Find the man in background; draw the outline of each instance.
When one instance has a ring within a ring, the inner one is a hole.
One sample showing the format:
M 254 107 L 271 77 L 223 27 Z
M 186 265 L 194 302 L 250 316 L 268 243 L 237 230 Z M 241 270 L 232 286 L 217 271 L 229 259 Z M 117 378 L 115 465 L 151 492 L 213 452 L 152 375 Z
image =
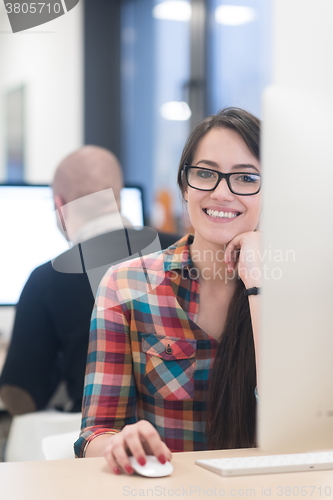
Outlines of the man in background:
M 111 152 L 97 146 L 86 146 L 64 159 L 56 170 L 53 182 L 54 201 L 58 212 L 58 225 L 68 239 L 75 246 L 52 261 L 40 266 L 32 272 L 23 290 L 17 306 L 13 332 L 5 364 L 0 379 L 0 396 L 9 412 L 15 415 L 41 410 L 46 407 L 61 382 L 65 382 L 69 401 L 64 409 L 75 412 L 81 411 L 81 407 L 89 333 L 90 319 L 99 282 L 110 265 L 129 258 L 137 253 L 148 253 L 156 249 L 168 247 L 180 237 L 159 232 L 159 243 L 156 231 L 146 227 L 138 231 L 130 227 L 129 221 L 120 215 L 120 192 L 123 186 L 122 172 L 118 160 Z

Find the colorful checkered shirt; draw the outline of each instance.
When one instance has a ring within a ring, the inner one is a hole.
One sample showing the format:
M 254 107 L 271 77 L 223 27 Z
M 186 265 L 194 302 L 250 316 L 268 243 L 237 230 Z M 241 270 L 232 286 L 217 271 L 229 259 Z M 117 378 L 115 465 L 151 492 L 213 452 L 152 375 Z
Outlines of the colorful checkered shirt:
M 87 444 L 99 434 L 121 429 L 126 425 L 145 419 L 154 425 L 162 439 L 172 452 L 204 450 L 208 448 L 206 429 L 208 383 L 216 350 L 217 342 L 198 327 L 195 322 L 198 314 L 199 298 L 199 282 L 194 274 L 188 246 L 193 242 L 193 236 L 186 236 L 164 251 L 140 257 L 112 267 L 104 277 L 100 285 L 98 297 L 92 318 L 83 403 L 82 433 L 75 445 L 76 456 L 82 457 Z

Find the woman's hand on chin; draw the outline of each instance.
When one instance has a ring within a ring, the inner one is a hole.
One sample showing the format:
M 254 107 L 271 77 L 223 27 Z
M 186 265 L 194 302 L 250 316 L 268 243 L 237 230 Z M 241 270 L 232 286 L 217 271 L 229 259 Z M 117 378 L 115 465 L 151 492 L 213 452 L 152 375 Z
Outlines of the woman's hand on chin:
M 249 231 L 238 235 L 229 242 L 226 248 L 224 257 L 228 273 L 233 273 L 236 269 L 239 276 L 243 281 L 245 288 L 260 287 L 261 285 L 261 266 L 262 264 L 260 256 L 261 233 L 257 231 Z

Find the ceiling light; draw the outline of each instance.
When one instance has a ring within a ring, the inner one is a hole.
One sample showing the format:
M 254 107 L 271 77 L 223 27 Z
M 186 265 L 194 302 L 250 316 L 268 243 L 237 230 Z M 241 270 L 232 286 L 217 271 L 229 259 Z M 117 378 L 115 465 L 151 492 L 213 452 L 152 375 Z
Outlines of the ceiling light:
M 243 6 L 226 5 L 222 5 L 216 8 L 215 14 L 215 18 L 216 22 L 223 25 L 227 25 L 234 26 L 246 24 L 251 22 L 256 19 L 256 13 L 254 8 Z
M 189 2 L 184 0 L 166 0 L 156 5 L 153 9 L 152 13 L 154 18 L 165 20 L 180 21 L 189 21 L 191 18 L 191 6 Z
M 180 121 L 184 121 L 188 120 L 191 116 L 191 111 L 187 103 L 185 102 L 170 101 L 165 103 L 161 106 L 160 112 L 162 117 L 167 120 Z

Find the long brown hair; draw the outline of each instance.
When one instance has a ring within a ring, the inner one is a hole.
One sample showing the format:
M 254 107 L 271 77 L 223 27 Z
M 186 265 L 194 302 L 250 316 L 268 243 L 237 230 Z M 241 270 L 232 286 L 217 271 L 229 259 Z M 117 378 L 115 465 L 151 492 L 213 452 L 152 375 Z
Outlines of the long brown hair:
M 220 337 L 213 366 L 211 379 L 209 385 L 207 427 L 210 447 L 218 449 L 251 447 L 255 446 L 256 406 L 254 391 L 256 384 L 256 376 L 255 355 L 251 320 L 248 299 L 244 294 L 244 283 L 239 279 L 228 311 L 225 328 Z M 182 153 L 178 173 L 178 184 L 183 194 L 187 188 L 183 173 L 185 164 L 191 164 L 200 140 L 213 128 L 227 128 L 236 131 L 256 158 L 260 158 L 260 121 L 251 114 L 239 108 L 225 108 L 219 114 L 208 117 L 197 126 L 190 135 Z

